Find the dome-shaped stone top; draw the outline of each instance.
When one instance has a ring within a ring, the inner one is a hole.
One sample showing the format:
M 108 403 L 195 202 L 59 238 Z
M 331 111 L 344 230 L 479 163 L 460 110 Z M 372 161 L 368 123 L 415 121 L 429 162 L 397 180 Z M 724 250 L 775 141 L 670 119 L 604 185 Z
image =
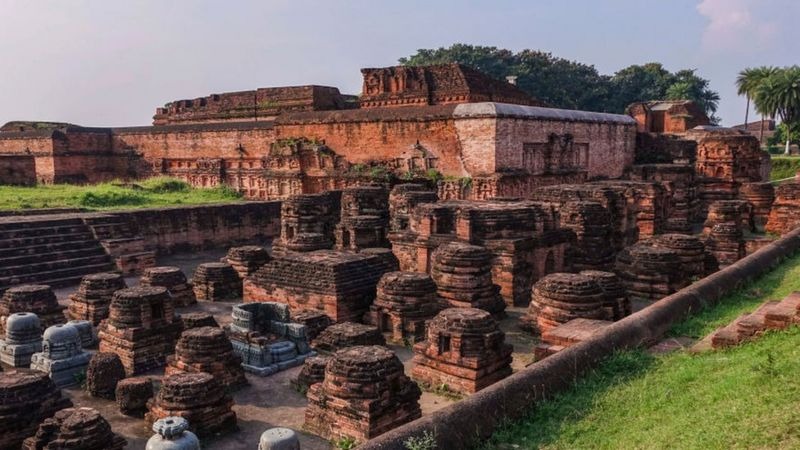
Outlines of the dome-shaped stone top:
M 257 257 L 260 258 L 269 258 L 269 254 L 266 248 L 259 246 L 253 245 L 244 246 L 234 247 L 230 248 L 227 253 L 227 257 L 242 258 L 249 259 Z
M 201 327 L 191 328 L 182 332 L 181 337 L 182 340 L 209 340 L 228 339 L 222 329 L 218 327 L 206 326 Z
M 67 324 L 58 324 L 47 328 L 42 336 L 44 341 L 56 343 L 64 343 L 79 341 L 79 332 L 74 326 Z
M 373 346 L 355 346 L 342 349 L 335 353 L 326 366 L 326 372 L 343 377 L 355 383 L 367 383 L 380 381 L 386 379 L 388 374 L 404 371 L 402 364 L 393 351 L 383 346 L 371 345 Z
M 539 294 L 545 295 L 550 299 L 565 302 L 591 302 L 593 298 L 602 297 L 603 292 L 598 282 L 586 275 L 570 273 L 555 273 L 546 276 L 536 282 L 534 286 L 534 295 Z
M 113 282 L 119 280 L 123 280 L 122 275 L 118 273 L 108 272 L 98 273 L 86 275 L 82 277 L 82 281 L 85 280 L 91 282 Z
M 412 295 L 417 293 L 436 292 L 436 286 L 430 275 L 420 272 L 410 272 L 396 271 L 384 274 L 378 284 L 378 290 L 390 295 Z
M 638 262 L 653 261 L 653 262 L 662 261 L 667 262 L 678 261 L 679 257 L 675 251 L 671 249 L 659 247 L 655 247 L 643 244 L 637 244 L 626 249 L 629 254 L 633 259 L 633 260 Z
M 491 254 L 484 247 L 457 242 L 452 242 L 441 246 L 434 252 L 434 259 L 437 264 L 441 266 L 462 267 L 466 266 L 471 267 L 484 266 L 488 267 L 491 262 Z
M 46 293 L 51 291 L 51 287 L 47 285 L 27 284 L 29 285 L 22 285 L 10 288 L 5 292 L 13 296 L 20 295 L 25 295 Z
M 228 268 L 232 268 L 228 263 L 216 262 L 206 262 L 208 263 L 203 263 L 198 266 L 197 270 L 216 271 L 220 271 L 225 270 Z
M 156 267 L 152 267 L 145 269 L 145 274 L 151 276 L 157 274 L 172 274 L 180 272 L 182 273 L 180 268 L 176 266 L 158 266 Z
M 35 392 L 43 392 L 49 385 L 51 390 L 55 388 L 47 373 L 34 370 L 26 369 L 16 369 L 0 373 L 0 405 L 5 405 L 18 401 L 17 397 L 22 392 L 28 391 Z
M 214 383 L 215 381 L 213 375 L 205 372 L 197 372 L 193 373 L 179 373 L 167 376 L 162 381 L 162 389 L 177 390 L 184 391 L 183 387 L 198 386 L 202 386 Z
M 162 297 L 169 294 L 165 287 L 155 286 L 138 286 L 136 287 L 128 288 L 119 290 L 114 293 L 114 298 L 111 303 L 118 300 L 121 301 L 131 300 L 137 303 L 142 300 L 156 297 Z
M 179 436 L 189 429 L 189 423 L 185 418 L 176 416 L 170 416 L 156 421 L 153 423 L 152 430 L 161 436 L 168 439 Z
M 481 335 L 493 332 L 497 329 L 497 323 L 493 318 L 489 312 L 475 308 L 449 308 L 440 312 L 431 322 L 429 326 L 430 329 L 444 330 L 449 332 L 461 334 L 479 334 Z
M 39 330 L 41 327 L 40 320 L 36 314 L 28 312 L 20 312 L 12 314 L 7 318 L 5 326 L 7 333 L 22 332 L 32 330 Z
M 655 236 L 649 241 L 656 246 L 662 246 L 668 248 L 684 250 L 698 250 L 702 251 L 705 247 L 701 240 L 698 237 L 684 234 L 674 233 L 668 233 Z

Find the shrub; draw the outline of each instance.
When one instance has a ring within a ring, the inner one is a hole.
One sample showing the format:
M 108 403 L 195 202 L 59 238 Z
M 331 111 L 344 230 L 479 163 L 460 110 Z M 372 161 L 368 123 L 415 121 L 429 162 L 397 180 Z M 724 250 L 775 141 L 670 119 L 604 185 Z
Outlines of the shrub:
M 102 208 L 120 206 L 132 206 L 141 205 L 147 202 L 147 198 L 137 192 L 121 191 L 100 191 L 94 192 L 90 191 L 81 193 L 78 197 L 78 202 L 80 206 L 89 207 Z
M 186 192 L 190 190 L 190 185 L 184 181 L 176 178 L 161 176 L 163 177 L 156 177 L 148 179 L 142 182 L 140 185 L 149 191 L 156 193 L 183 192 Z

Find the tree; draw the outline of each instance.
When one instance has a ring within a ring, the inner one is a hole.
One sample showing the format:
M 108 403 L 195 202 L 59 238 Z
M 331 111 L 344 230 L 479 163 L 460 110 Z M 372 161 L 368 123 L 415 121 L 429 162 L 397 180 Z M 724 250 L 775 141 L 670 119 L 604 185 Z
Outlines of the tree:
M 553 56 L 551 53 L 528 49 L 515 53 L 509 50 L 494 47 L 454 44 L 448 48 L 420 49 L 413 55 L 399 59 L 400 64 L 411 66 L 450 63 L 456 62 L 471 66 L 495 78 L 502 80 L 511 75 L 516 76 L 518 87 L 530 95 L 553 107 L 620 113 L 624 113 L 627 106 L 634 102 L 667 99 L 689 99 L 699 103 L 713 120 L 720 96 L 710 88 L 708 81 L 698 76 L 694 70 L 682 70 L 672 74 L 659 63 L 629 66 L 610 76 L 600 74 L 594 66 Z
M 745 119 L 745 130 L 747 127 L 749 116 L 750 104 L 763 80 L 777 72 L 779 68 L 771 66 L 762 66 L 754 68 L 748 68 L 740 71 L 736 79 L 737 95 L 745 95 L 747 100 Z M 760 136 L 760 141 L 763 141 L 764 124 L 764 114 L 762 113 Z
M 790 137 L 800 130 L 800 66 L 792 66 L 779 69 L 762 80 L 756 87 L 753 100 L 756 107 L 761 113 L 774 117 L 778 117 L 786 127 L 787 137 L 784 153 L 788 154 L 790 149 Z
M 497 79 L 504 80 L 508 76 L 516 76 L 518 86 L 529 95 L 554 107 L 600 111 L 604 110 L 607 96 L 607 77 L 601 76 L 593 66 L 583 64 L 556 57 L 549 53 L 527 49 L 517 53 L 495 47 L 455 44 L 447 48 L 431 49 L 421 49 L 411 56 L 398 59 L 400 64 L 411 66 L 451 63 L 456 62 L 470 66 Z

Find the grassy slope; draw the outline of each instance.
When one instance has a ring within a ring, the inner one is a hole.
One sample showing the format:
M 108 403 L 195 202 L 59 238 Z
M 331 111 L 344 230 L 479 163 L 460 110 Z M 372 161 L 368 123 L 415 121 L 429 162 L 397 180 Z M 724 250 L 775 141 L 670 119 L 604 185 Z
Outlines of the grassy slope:
M 67 207 L 76 207 L 101 210 L 150 207 L 235 201 L 240 200 L 240 196 L 229 188 L 194 189 L 184 182 L 164 177 L 157 177 L 137 183 L 136 188 L 105 183 L 96 185 L 81 186 L 61 184 L 57 185 L 43 185 L 31 187 L 0 186 L 0 210 Z
M 800 157 L 789 157 L 772 155 L 772 168 L 770 176 L 771 180 L 777 180 L 792 177 L 800 170 Z
M 527 419 L 501 428 L 482 448 L 553 448 L 566 449 L 589 448 L 685 448 L 689 449 L 728 448 L 800 448 L 800 377 L 800 328 L 794 327 L 790 330 L 770 333 L 755 341 L 732 349 L 694 355 L 681 351 L 655 357 L 641 350 L 621 352 L 613 356 L 594 372 L 580 380 L 575 387 L 534 408 Z M 748 287 L 728 296 L 720 306 L 702 312 L 673 329 L 673 334 L 702 336 L 768 299 L 778 299 L 795 290 L 800 290 L 800 256 L 796 256 Z

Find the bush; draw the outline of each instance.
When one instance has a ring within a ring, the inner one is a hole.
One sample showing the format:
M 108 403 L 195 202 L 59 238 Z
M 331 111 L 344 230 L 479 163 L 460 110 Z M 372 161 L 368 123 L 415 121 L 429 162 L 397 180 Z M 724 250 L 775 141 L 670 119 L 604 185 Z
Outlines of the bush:
M 191 188 L 189 184 L 182 180 L 169 177 L 155 177 L 144 181 L 140 185 L 147 190 L 156 193 L 185 192 L 189 191 Z
M 796 157 L 772 157 L 772 167 L 770 176 L 771 180 L 777 180 L 794 177 L 799 170 L 800 172 L 800 158 Z
M 134 206 L 141 205 L 147 202 L 147 198 L 137 192 L 121 191 L 100 191 L 94 192 L 90 191 L 81 193 L 78 197 L 78 202 L 79 206 L 101 208 L 120 206 Z

